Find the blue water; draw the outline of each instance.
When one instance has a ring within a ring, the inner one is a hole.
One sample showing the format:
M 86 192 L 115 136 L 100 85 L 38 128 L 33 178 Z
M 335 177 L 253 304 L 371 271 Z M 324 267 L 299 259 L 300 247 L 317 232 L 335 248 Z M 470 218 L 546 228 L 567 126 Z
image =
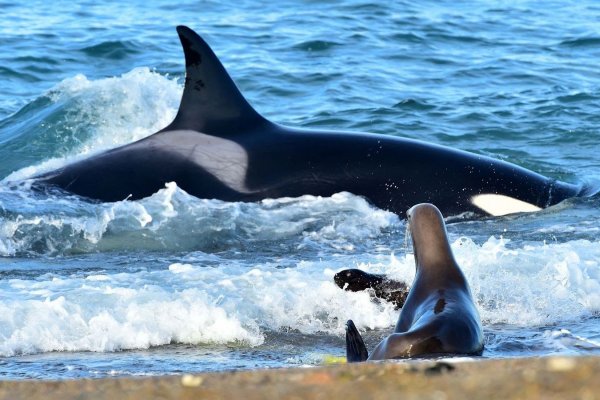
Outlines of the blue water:
M 344 355 L 344 322 L 352 317 L 371 348 L 392 329 L 399 313 L 389 304 L 372 302 L 367 293 L 343 293 L 331 280 L 340 269 L 356 267 L 410 281 L 414 274 L 413 258 L 405 243 L 405 221 L 346 192 L 327 198 L 272 199 L 257 203 L 231 203 L 193 198 L 172 184 L 145 200 L 91 205 L 74 197 L 34 194 L 26 187 L 6 184 L 151 134 L 168 124 L 176 113 L 182 88 L 183 56 L 174 26 L 184 23 L 199 32 L 209 42 L 249 101 L 270 120 L 293 126 L 374 132 L 420 139 L 507 160 L 560 180 L 600 186 L 600 69 L 600 5 L 593 1 L 523 1 L 498 4 L 494 1 L 401 1 L 378 4 L 359 1 L 202 2 L 132 1 L 120 4 L 97 1 L 0 1 L 0 375 L 1 379 L 103 377 L 314 365 L 322 365 L 330 355 Z M 486 340 L 483 358 L 540 356 L 550 354 L 598 354 L 600 349 L 600 199 L 570 200 L 538 213 L 467 221 L 450 218 L 448 228 L 454 252 L 470 283 L 483 320 Z

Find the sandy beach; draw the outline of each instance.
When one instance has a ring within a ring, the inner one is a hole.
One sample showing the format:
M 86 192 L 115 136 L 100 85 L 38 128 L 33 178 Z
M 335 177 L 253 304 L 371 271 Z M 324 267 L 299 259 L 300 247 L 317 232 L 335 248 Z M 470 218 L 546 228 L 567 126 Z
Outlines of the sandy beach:
M 333 398 L 356 399 L 382 399 L 386 398 L 423 399 L 586 399 L 600 398 L 599 357 L 562 357 L 556 357 L 479 360 L 449 359 L 437 361 L 419 360 L 399 362 L 387 362 L 331 365 L 327 367 L 261 370 L 143 378 L 123 378 L 88 380 L 42 381 L 0 381 L 0 399 L 62 399 L 231 399 L 235 398 L 256 399 L 329 399 Z

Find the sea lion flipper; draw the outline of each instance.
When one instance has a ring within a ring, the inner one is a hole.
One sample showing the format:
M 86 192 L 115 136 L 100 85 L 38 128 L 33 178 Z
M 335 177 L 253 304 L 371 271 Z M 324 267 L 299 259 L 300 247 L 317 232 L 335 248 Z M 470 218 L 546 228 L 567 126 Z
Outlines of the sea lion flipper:
M 346 326 L 346 347 L 347 361 L 348 363 L 355 362 L 360 362 L 368 360 L 368 352 L 363 340 L 359 332 L 355 326 L 352 320 L 348 320 Z

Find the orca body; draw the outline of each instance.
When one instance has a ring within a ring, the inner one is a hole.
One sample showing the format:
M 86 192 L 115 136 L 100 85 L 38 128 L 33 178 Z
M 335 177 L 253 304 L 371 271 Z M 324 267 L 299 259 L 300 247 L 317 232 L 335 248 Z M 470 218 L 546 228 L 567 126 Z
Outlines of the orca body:
M 69 192 L 89 198 L 107 202 L 148 197 L 164 187 L 165 183 L 174 181 L 182 189 L 193 196 L 228 201 L 256 201 L 267 198 L 292 197 L 304 195 L 328 196 L 344 191 L 365 197 L 375 206 L 400 214 L 415 203 L 434 202 L 445 215 L 453 215 L 468 212 L 484 215 L 500 215 L 516 212 L 539 210 L 581 193 L 580 187 L 554 180 L 512 164 L 483 156 L 421 141 L 385 135 L 305 130 L 281 126 L 262 117 L 249 105 L 210 48 L 197 34 L 187 27 L 179 26 L 177 30 L 184 50 L 186 61 L 185 87 L 177 116 L 168 127 L 144 139 L 91 157 L 36 177 L 36 185 L 55 185 Z

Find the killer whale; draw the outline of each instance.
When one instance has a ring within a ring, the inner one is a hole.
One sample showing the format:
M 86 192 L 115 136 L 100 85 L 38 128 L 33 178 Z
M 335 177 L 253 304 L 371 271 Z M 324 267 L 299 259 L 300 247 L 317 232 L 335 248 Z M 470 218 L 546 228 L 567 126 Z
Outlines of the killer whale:
M 515 212 L 536 211 L 585 192 L 581 187 L 551 179 L 513 164 L 439 145 L 394 136 L 358 133 L 305 130 L 287 127 L 271 122 L 254 110 L 241 93 L 207 43 L 191 29 L 180 25 L 177 30 L 185 54 L 186 72 L 184 88 L 178 113 L 171 124 L 147 138 L 113 149 L 34 177 L 34 187 L 56 186 L 76 195 L 105 202 L 144 198 L 151 195 L 172 181 L 192 196 L 230 201 L 256 201 L 266 198 L 294 197 L 306 194 L 325 196 L 344 191 L 365 197 L 374 205 L 401 215 L 410 205 L 425 202 L 435 203 L 445 215 L 472 212 L 481 215 L 501 215 Z

